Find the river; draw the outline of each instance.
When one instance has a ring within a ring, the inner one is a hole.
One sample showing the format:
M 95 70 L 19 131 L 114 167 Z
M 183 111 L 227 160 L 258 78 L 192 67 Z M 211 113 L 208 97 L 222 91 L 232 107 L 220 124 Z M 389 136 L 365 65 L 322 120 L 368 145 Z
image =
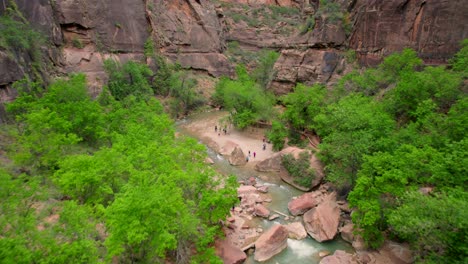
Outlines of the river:
M 230 165 L 228 161 L 221 155 L 216 153 L 207 146 L 207 152 L 209 156 L 214 162 L 214 166 L 217 171 L 225 175 L 235 175 L 240 180 L 246 180 L 252 176 L 256 177 L 258 183 L 268 186 L 272 201 L 266 207 L 273 212 L 274 210 L 288 214 L 287 204 L 294 196 L 300 196 L 303 192 L 298 190 L 282 181 L 278 175 L 274 173 L 261 173 L 254 170 L 253 166 L 237 167 Z M 310 264 L 319 263 L 321 258 L 317 255 L 321 251 L 329 251 L 332 255 L 335 250 L 340 249 L 352 253 L 354 252 L 350 244 L 344 241 L 340 238 L 324 243 L 319 243 L 309 236 L 303 240 L 298 240 L 288 239 L 288 247 L 279 254 L 269 260 L 261 263 L 270 264 L 281 264 L 285 263 L 298 264 Z M 198 139 L 203 144 L 207 145 L 206 131 L 211 129 L 225 113 L 215 111 L 213 112 L 207 112 L 193 115 L 176 123 L 178 132 Z M 245 132 L 232 130 L 231 133 L 237 137 L 245 137 L 246 141 L 261 137 L 264 132 L 260 130 Z M 264 219 L 256 218 L 254 222 L 264 230 L 268 230 L 274 223 L 287 224 L 282 216 L 276 220 L 270 221 Z M 260 263 L 253 259 L 253 255 L 247 257 L 246 263 Z

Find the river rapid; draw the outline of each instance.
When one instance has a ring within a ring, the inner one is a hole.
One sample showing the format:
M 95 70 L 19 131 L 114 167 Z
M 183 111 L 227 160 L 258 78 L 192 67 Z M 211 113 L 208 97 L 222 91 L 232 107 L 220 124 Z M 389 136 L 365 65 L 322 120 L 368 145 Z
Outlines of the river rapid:
M 258 184 L 269 186 L 269 192 L 272 202 L 265 205 L 272 213 L 276 211 L 288 214 L 287 204 L 293 197 L 301 195 L 303 192 L 298 190 L 284 182 L 280 178 L 277 174 L 272 172 L 264 173 L 255 171 L 252 164 L 242 167 L 237 167 L 230 165 L 226 158 L 208 147 L 210 140 L 206 132 L 212 130 L 215 124 L 219 124 L 219 121 L 227 114 L 219 111 L 212 111 L 193 115 L 177 122 L 177 132 L 196 138 L 207 147 L 208 156 L 214 161 L 213 165 L 218 172 L 224 175 L 235 175 L 239 181 L 246 180 L 251 177 L 255 177 Z M 353 253 L 354 251 L 350 244 L 344 241 L 340 238 L 336 238 L 332 241 L 320 243 L 308 236 L 305 240 L 301 240 L 287 239 L 288 247 L 279 254 L 269 260 L 261 263 L 272 264 L 314 264 L 320 262 L 319 252 L 323 251 L 327 251 L 331 253 L 338 249 Z M 264 131 L 260 129 L 243 131 L 237 131 L 230 127 L 230 132 L 226 137 L 230 135 L 243 139 L 246 143 L 250 140 L 259 140 L 260 144 Z M 272 222 L 262 218 L 255 217 L 253 223 L 259 227 L 266 231 L 274 224 L 285 224 L 290 223 L 281 216 Z M 260 263 L 253 259 L 253 255 L 249 255 L 245 263 Z

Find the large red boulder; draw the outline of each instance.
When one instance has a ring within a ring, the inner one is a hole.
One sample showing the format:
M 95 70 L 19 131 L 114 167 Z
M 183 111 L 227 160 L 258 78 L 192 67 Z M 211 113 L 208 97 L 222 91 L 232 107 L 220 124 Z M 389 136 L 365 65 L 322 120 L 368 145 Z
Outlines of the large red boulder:
M 265 261 L 269 259 L 275 255 L 279 253 L 287 247 L 287 240 L 289 232 L 284 226 L 280 225 L 275 225 L 259 237 L 259 238 L 255 243 L 255 248 L 254 259 L 257 261 Z
M 256 216 L 265 217 L 263 218 L 268 218 L 270 214 L 270 212 L 266 207 L 261 204 L 256 204 L 254 208 L 255 210 L 254 212 Z
M 294 223 L 290 223 L 285 226 L 288 229 L 289 233 L 289 238 L 299 240 L 305 239 L 307 237 L 307 233 L 302 223 L 300 222 L 292 222 Z
M 357 264 L 359 263 L 356 256 L 341 250 L 336 250 L 334 254 L 333 255 L 324 257 L 319 263 L 320 264 Z
M 233 245 L 227 240 L 219 240 L 215 242 L 216 255 L 220 257 L 223 261 L 224 264 L 239 264 L 244 263 L 247 257 L 245 253 L 239 248 Z
M 321 200 L 321 196 L 320 198 L 321 193 L 319 192 L 308 192 L 292 200 L 288 203 L 288 208 L 291 214 L 295 216 L 304 214 L 305 212 L 318 205 Z
M 327 241 L 332 240 L 337 233 L 340 215 L 340 210 L 334 200 L 328 199 L 316 207 L 310 210 L 304 214 L 303 218 L 305 225 L 307 231 L 310 236 L 319 242 Z

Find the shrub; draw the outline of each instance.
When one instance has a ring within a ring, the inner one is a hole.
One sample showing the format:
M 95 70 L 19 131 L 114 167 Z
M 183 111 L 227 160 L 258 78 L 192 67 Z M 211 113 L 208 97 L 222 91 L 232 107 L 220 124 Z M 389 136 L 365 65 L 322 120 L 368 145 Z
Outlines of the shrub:
M 311 155 L 308 151 L 304 151 L 299 154 L 299 158 L 295 159 L 293 155 L 289 154 L 282 156 L 282 164 L 288 172 L 293 178 L 294 182 L 298 184 L 303 187 L 310 188 L 312 182 L 316 177 L 314 169 L 310 167 L 310 159 Z

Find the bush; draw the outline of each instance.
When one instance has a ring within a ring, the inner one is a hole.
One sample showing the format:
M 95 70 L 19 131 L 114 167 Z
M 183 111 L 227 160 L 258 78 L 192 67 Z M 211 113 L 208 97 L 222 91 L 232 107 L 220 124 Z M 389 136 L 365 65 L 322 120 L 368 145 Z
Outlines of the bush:
M 294 182 L 298 184 L 303 187 L 310 188 L 312 182 L 316 176 L 314 169 L 310 167 L 310 160 L 311 156 L 308 151 L 304 151 L 299 154 L 299 158 L 295 159 L 293 155 L 287 154 L 282 157 L 282 163 L 281 163 L 288 172 L 293 178 Z

